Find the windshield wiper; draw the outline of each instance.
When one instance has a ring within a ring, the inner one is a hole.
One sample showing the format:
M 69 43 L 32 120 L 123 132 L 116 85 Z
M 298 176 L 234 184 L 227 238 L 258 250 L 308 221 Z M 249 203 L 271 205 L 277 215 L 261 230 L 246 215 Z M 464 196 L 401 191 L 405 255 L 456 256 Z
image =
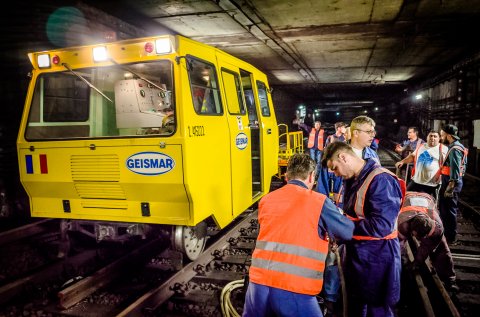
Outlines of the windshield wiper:
M 66 63 L 62 63 L 63 66 L 73 74 L 82 80 L 91 88 L 92 88 L 106 99 L 112 103 L 114 102 L 96 87 L 85 78 L 83 76 L 72 70 L 70 66 Z
M 164 92 L 168 93 L 168 90 L 160 86 L 149 80 L 140 74 L 135 71 L 134 71 L 125 65 L 120 64 L 116 62 L 113 58 L 110 58 L 110 61 L 115 65 L 131 73 L 141 79 L 145 81 L 149 84 Z

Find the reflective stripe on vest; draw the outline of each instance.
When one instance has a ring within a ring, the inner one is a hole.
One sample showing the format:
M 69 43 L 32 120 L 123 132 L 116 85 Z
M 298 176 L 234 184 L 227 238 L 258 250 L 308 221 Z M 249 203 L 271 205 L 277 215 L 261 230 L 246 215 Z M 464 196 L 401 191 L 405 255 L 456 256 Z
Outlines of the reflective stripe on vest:
M 323 280 L 323 271 L 306 268 L 298 265 L 256 258 L 252 258 L 252 265 L 261 268 L 294 275 L 298 275 L 306 278 L 319 280 Z M 264 250 L 308 258 L 323 262 L 326 258 L 326 254 L 302 247 L 280 243 L 263 241 L 257 241 L 256 245 L 256 249 Z
M 427 200 L 427 204 L 432 208 L 421 206 L 403 206 L 400 211 L 397 223 L 401 224 L 408 221 L 414 217 L 418 214 L 422 213 L 427 215 L 432 225 L 432 227 L 427 236 L 431 236 L 434 232 L 436 228 L 435 222 L 441 222 L 441 221 L 436 210 L 436 205 L 431 196 L 428 194 L 420 192 L 408 192 L 405 197 L 405 201 L 410 201 L 410 196 L 415 196 L 416 198 L 421 197 L 425 198 Z M 422 203 L 421 201 L 417 203 Z
M 323 284 L 323 274 L 328 247 L 328 242 L 318 237 L 318 225 L 321 213 L 326 196 L 294 184 L 288 184 L 266 195 L 259 203 L 259 219 L 260 230 L 255 249 L 252 255 L 252 262 L 249 272 L 250 281 L 259 284 L 277 288 L 301 294 L 316 295 L 321 291 Z
M 358 189 L 355 203 L 354 208 L 357 218 L 349 217 L 352 220 L 357 221 L 365 219 L 364 212 L 363 212 L 366 194 L 371 183 L 375 176 L 383 173 L 387 173 L 398 179 L 395 174 L 388 170 L 382 167 L 378 167 L 371 171 L 367 176 L 365 180 L 359 189 Z M 386 236 L 381 238 L 377 237 L 365 236 L 353 236 L 352 239 L 357 240 L 372 240 L 393 239 L 398 236 L 397 227 L 397 220 L 395 220 L 394 229 L 390 234 Z
M 463 154 L 462 160 L 460 166 L 460 176 L 464 176 L 465 172 L 465 162 L 466 158 L 468 155 L 468 149 L 465 148 L 458 145 L 453 145 L 448 151 L 446 155 L 447 160 L 451 151 L 455 149 L 456 149 L 462 152 Z M 449 176 L 450 174 L 450 166 L 442 166 L 441 169 L 441 174 Z
M 318 150 L 323 150 L 324 148 L 324 129 L 320 129 L 318 135 L 317 142 L 317 146 Z M 307 148 L 313 148 L 315 140 L 316 129 L 314 128 L 313 128 L 310 133 L 309 136 Z

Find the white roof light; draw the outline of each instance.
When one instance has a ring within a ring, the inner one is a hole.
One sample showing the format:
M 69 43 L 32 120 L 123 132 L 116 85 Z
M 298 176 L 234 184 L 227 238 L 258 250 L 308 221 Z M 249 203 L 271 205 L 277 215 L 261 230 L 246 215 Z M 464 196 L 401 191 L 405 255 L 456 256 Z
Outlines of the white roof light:
M 171 43 L 170 38 L 162 38 L 155 40 L 155 49 L 157 54 L 164 54 L 169 53 L 172 51 L 172 47 Z
M 101 46 L 97 47 L 94 47 L 93 50 L 93 58 L 95 62 L 99 62 L 106 61 L 108 58 L 107 50 L 105 46 Z
M 50 67 L 50 59 L 48 54 L 37 55 L 37 61 L 39 68 L 46 68 Z

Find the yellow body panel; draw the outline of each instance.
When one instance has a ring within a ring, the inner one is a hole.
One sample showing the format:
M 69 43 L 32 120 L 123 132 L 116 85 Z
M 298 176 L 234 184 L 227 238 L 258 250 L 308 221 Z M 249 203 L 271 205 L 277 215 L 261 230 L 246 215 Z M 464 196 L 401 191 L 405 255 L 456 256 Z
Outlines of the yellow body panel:
M 111 109 L 111 104 L 124 102 L 118 96 L 119 91 L 125 93 L 128 82 L 139 84 L 144 97 L 147 83 L 139 79 L 114 78 L 78 69 L 100 68 L 114 65 L 111 61 L 97 63 L 93 61 L 92 50 L 96 45 L 29 54 L 34 70 L 26 101 L 17 144 L 21 180 L 30 198 L 32 216 L 39 217 L 194 226 L 212 215 L 219 227 L 225 227 L 238 215 L 268 192 L 272 175 L 277 172 L 278 134 L 270 93 L 267 94 L 271 114 L 263 116 L 258 108 L 258 127 L 250 128 L 248 115 L 231 114 L 228 109 L 236 93 L 226 88 L 232 86 L 231 76 L 222 76 L 222 67 L 238 75 L 242 71 L 250 74 L 254 87 L 256 106 L 260 104 L 256 82 L 261 81 L 268 87 L 267 77 L 252 66 L 212 47 L 179 36 L 171 37 L 173 52 L 159 55 L 145 52 L 146 43 L 155 41 L 156 37 L 104 44 L 113 60 L 119 64 L 163 60 L 171 60 L 173 95 L 176 127 L 170 135 L 138 134 L 135 128 L 130 127 L 128 119 L 119 125 L 118 108 Z M 102 89 L 105 98 L 90 90 L 88 119 L 77 122 L 51 122 L 59 119 L 46 119 L 29 108 L 40 100 L 40 111 L 47 107 L 48 91 L 37 93 L 51 84 L 47 75 L 56 72 L 66 72 L 64 62 L 72 69 L 82 74 L 102 88 L 103 82 L 115 81 L 115 88 Z M 223 111 L 213 115 L 201 115 L 194 109 L 187 56 L 215 66 Z M 44 69 L 38 67 L 36 60 L 41 53 L 59 57 L 61 63 Z M 117 114 L 117 123 L 105 125 L 112 112 Z M 63 131 L 79 131 L 79 137 L 62 136 Z M 258 179 L 262 187 L 255 193 L 252 178 Z M 49 139 L 46 131 L 56 131 L 61 137 Z M 252 152 L 252 128 L 255 132 L 255 145 L 259 149 Z M 30 122 L 35 115 L 41 117 L 36 124 Z M 251 155 L 258 152 L 258 164 Z M 138 117 L 150 115 L 139 111 Z M 147 117 L 158 120 L 166 117 Z

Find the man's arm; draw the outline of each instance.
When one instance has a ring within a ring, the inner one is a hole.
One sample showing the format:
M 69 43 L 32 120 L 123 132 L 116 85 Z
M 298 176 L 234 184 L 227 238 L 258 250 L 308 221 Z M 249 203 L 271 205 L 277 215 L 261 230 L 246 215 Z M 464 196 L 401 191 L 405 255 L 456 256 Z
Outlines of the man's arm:
M 354 226 L 353 221 L 344 216 L 342 211 L 329 199 L 325 199 L 325 202 L 323 206 L 319 221 L 318 228 L 319 237 L 324 238 L 326 234 L 340 240 L 351 240 L 353 233 Z
M 458 149 L 454 148 L 449 155 L 450 161 L 450 180 L 457 181 L 459 180 L 460 176 L 461 167 L 461 163 L 463 158 L 463 152 Z
M 395 164 L 396 168 L 399 168 L 403 166 L 403 164 L 407 163 L 412 163 L 414 161 L 415 153 L 417 152 L 413 152 L 406 157 L 400 161 L 396 163 Z
M 436 223 L 435 229 L 431 235 L 423 238 L 419 240 L 420 244 L 415 255 L 415 262 L 420 265 L 426 260 L 430 253 L 434 251 L 440 243 L 443 236 L 443 227 L 441 227 Z

